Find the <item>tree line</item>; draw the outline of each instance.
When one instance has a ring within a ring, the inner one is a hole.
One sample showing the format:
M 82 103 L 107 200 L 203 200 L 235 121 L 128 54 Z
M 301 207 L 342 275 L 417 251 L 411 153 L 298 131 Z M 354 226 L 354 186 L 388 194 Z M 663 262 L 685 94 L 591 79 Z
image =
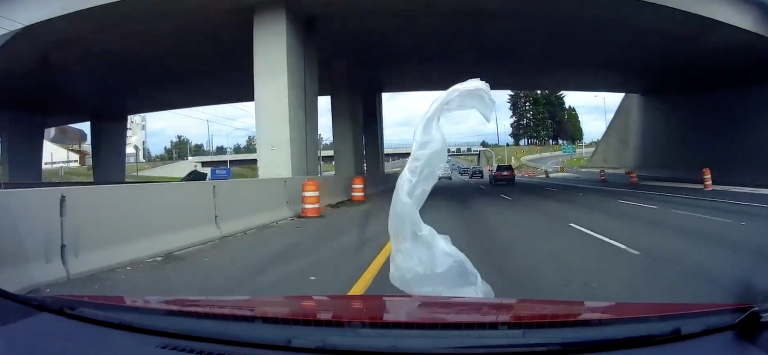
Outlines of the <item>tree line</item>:
M 508 102 L 512 120 L 510 136 L 514 145 L 544 145 L 566 143 L 576 144 L 584 139 L 583 133 L 578 114 L 574 107 L 565 105 L 564 96 L 562 92 L 543 90 L 535 91 L 511 91 L 508 97 Z
M 189 157 L 213 155 L 242 154 L 248 154 L 257 153 L 256 137 L 253 135 L 247 137 L 244 144 L 236 143 L 231 147 L 227 147 L 223 145 L 218 145 L 214 147 L 212 152 L 207 149 L 203 143 L 194 143 L 187 137 L 183 135 L 177 135 L 163 149 L 163 153 L 153 155 L 146 143 L 144 145 L 144 157 L 146 161 L 156 161 L 187 160 Z M 333 141 L 319 136 L 319 144 L 322 150 L 333 150 Z
M 145 144 L 144 157 L 146 161 L 158 161 L 181 160 L 186 160 L 191 156 L 223 155 L 232 154 L 248 154 L 257 153 L 256 136 L 248 136 L 244 144 L 236 143 L 231 147 L 227 147 L 223 145 L 218 145 L 211 151 L 205 147 L 204 143 L 194 143 L 187 137 L 183 135 L 178 135 L 170 141 L 169 145 L 164 146 L 163 152 L 154 156 Z

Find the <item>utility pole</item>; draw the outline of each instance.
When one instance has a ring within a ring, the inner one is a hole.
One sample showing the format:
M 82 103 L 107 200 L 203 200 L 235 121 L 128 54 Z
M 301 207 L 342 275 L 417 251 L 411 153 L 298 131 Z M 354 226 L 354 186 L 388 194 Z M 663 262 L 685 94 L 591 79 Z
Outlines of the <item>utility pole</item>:
M 212 138 L 210 134 L 210 125 L 208 120 L 206 120 L 207 126 L 209 149 L 209 155 L 212 156 L 212 151 L 213 153 L 212 146 Z

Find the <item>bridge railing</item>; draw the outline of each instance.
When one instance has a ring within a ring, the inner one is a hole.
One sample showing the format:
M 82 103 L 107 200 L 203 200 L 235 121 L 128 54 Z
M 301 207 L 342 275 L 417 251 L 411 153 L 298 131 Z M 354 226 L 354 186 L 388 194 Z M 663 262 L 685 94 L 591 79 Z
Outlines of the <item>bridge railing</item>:
M 385 149 L 393 149 L 408 148 L 412 148 L 413 144 L 410 142 L 406 143 L 385 143 L 384 146 Z M 450 142 L 446 145 L 449 147 L 472 147 L 479 146 L 481 142 Z

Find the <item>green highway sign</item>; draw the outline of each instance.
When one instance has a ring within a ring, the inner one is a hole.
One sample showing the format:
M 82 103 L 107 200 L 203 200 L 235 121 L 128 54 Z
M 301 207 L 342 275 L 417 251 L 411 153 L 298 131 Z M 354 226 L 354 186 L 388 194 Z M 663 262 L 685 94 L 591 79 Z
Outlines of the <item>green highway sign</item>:
M 563 154 L 575 154 L 576 152 L 576 146 L 574 145 L 564 145 L 560 147 Z

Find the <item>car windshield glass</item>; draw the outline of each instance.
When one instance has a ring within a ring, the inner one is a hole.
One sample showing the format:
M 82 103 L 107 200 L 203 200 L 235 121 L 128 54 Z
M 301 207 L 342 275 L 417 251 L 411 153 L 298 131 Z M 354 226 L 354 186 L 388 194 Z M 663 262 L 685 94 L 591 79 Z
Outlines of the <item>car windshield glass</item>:
M 324 335 L 345 327 L 336 322 L 381 307 L 422 328 L 421 322 L 476 322 L 435 329 L 472 330 L 531 311 L 556 328 L 560 319 L 545 312 L 551 300 L 579 301 L 587 305 L 564 307 L 588 327 L 605 315 L 590 305 L 659 302 L 694 303 L 768 302 L 768 166 L 756 147 L 768 134 L 762 97 L 768 97 L 768 29 L 768 0 L 719 1 L 718 8 L 703 0 L 615 1 L 366 1 L 242 0 L 195 1 L 85 0 L 0 0 L 0 289 L 24 296 L 54 297 L 68 295 L 227 297 L 210 306 L 249 314 L 254 308 L 272 314 L 263 324 L 316 326 Z M 389 300 L 388 296 L 440 296 L 455 302 L 454 307 L 425 307 L 418 297 L 409 305 Z M 480 306 L 466 312 L 453 297 L 474 297 L 499 301 L 495 314 Z M 315 338 L 297 337 L 301 346 L 313 348 Z M 263 303 L 265 297 L 285 298 L 285 304 Z M 372 344 L 399 344 L 393 337 Z M 284 321 L 286 313 L 302 321 Z

